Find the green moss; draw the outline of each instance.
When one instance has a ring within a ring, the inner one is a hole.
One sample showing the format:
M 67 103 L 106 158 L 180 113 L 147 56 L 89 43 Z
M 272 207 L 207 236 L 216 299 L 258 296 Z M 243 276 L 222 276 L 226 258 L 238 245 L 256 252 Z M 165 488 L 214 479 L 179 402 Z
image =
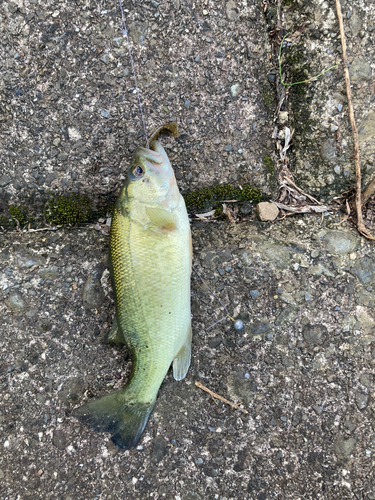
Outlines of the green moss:
M 298 64 L 302 62 L 304 58 L 302 51 L 297 49 L 292 50 L 286 53 L 285 58 L 286 62 L 291 66 L 297 65 Z
M 215 185 L 210 188 L 206 187 L 186 194 L 184 196 L 185 202 L 188 210 L 192 210 L 196 209 L 201 210 L 214 208 L 221 202 L 227 200 L 233 200 L 244 201 L 259 202 L 262 197 L 261 191 L 249 184 L 245 184 L 240 187 L 234 187 L 228 184 L 223 184 L 219 185 Z
M 18 221 L 21 226 L 25 225 L 28 221 L 27 212 L 27 208 L 23 208 L 20 206 L 10 205 L 8 208 L 11 218 L 11 219 L 16 225 L 17 221 Z
M 274 166 L 271 157 L 267 155 L 266 154 L 263 158 L 263 162 L 266 168 L 268 173 L 272 175 L 274 175 Z
M 208 208 L 211 203 L 212 203 L 213 199 L 212 194 L 209 188 L 206 187 L 201 189 L 188 193 L 184 195 L 185 203 L 188 208 L 194 208 L 201 209 Z
M 288 6 L 292 5 L 293 1 L 294 0 L 283 0 L 283 2 L 282 2 L 284 6 Z
M 221 220 L 226 220 L 228 218 L 226 214 L 223 213 L 223 208 L 222 206 L 218 206 L 215 210 L 214 215 L 216 219 Z
M 239 200 L 244 201 L 250 201 L 256 203 L 260 202 L 262 198 L 262 193 L 260 189 L 256 188 L 249 184 L 245 184 L 241 187 L 243 188 L 238 188 L 238 190 L 237 195 Z
M 56 224 L 60 225 L 65 224 L 76 224 L 85 222 L 89 220 L 91 214 L 91 210 L 88 198 L 72 194 L 74 195 L 65 196 L 61 195 L 53 196 L 49 201 L 45 209 L 45 217 L 47 222 L 51 224 Z
M 263 100 L 268 110 L 272 109 L 273 107 L 274 98 L 273 97 L 265 88 L 262 93 Z

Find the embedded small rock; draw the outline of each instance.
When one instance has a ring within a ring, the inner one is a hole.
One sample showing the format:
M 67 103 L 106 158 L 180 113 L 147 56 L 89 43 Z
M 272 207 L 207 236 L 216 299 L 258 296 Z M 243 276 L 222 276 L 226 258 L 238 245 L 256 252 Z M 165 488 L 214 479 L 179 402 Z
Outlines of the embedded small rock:
M 359 128 L 358 132 L 359 140 L 360 144 L 361 144 L 366 141 L 371 140 L 372 143 L 373 138 L 375 135 L 375 112 L 374 110 L 370 110 L 367 115 L 365 119 L 362 122 Z
M 87 279 L 83 287 L 82 298 L 84 307 L 88 309 L 94 309 L 100 307 L 103 303 L 105 299 L 105 296 L 100 280 L 102 274 L 102 270 L 98 268 L 93 271 L 91 275 Z
M 242 88 L 241 84 L 237 83 L 237 84 L 232 85 L 230 89 L 233 97 L 237 97 L 241 94 L 243 89 Z
M 355 396 L 355 401 L 358 409 L 360 410 L 364 410 L 368 405 L 369 397 L 368 395 L 364 393 L 358 392 Z
M 163 437 L 161 436 L 157 436 L 154 441 L 154 444 L 152 454 L 152 460 L 154 463 L 158 463 L 165 457 L 168 452 L 168 448 L 167 443 Z
M 23 297 L 19 292 L 13 292 L 5 298 L 5 302 L 10 309 L 16 312 L 22 311 L 22 310 L 26 308 L 26 302 Z
M 276 219 L 279 213 L 279 209 L 278 208 L 274 203 L 270 202 L 262 202 L 258 204 L 256 208 L 256 212 L 257 216 L 260 221 L 272 221 Z
M 355 235 L 351 233 L 337 230 L 332 230 L 330 231 L 323 231 L 318 234 L 318 236 L 322 242 L 327 248 L 331 252 L 343 255 L 351 253 L 355 249 L 357 245 L 358 241 Z
M 54 446 L 60 450 L 64 450 L 66 448 L 67 444 L 67 439 L 63 431 L 61 430 L 55 430 L 53 433 L 52 442 Z
M 302 332 L 304 338 L 309 344 L 314 345 L 319 345 L 323 344 L 327 337 L 327 328 L 323 325 L 313 325 L 309 324 L 304 327 Z
M 320 153 L 323 160 L 328 162 L 332 162 L 335 160 L 336 156 L 336 150 L 335 141 L 332 139 L 328 139 L 328 140 L 324 142 L 320 149 Z
M 358 278 L 363 284 L 367 285 L 375 283 L 375 260 L 365 255 L 364 257 L 356 261 L 356 263 L 350 268 L 350 272 L 354 275 L 358 277 Z
M 334 445 L 334 451 L 337 457 L 342 459 L 343 458 L 347 458 L 350 456 L 354 449 L 356 445 L 356 441 L 353 437 L 346 438 L 343 436 L 339 436 L 336 440 L 335 444 Z
M 8 175 L 4 174 L 0 176 L 0 187 L 5 187 L 11 182 L 11 178 Z
M 362 58 L 355 58 L 351 65 L 349 69 L 349 73 L 352 81 L 370 81 L 372 77 L 372 69 L 369 61 Z
M 44 280 L 54 280 L 58 278 L 60 274 L 59 268 L 55 267 L 52 267 L 48 268 L 40 269 L 38 275 Z
M 226 3 L 226 14 L 229 21 L 236 21 L 238 18 L 238 10 L 236 4 L 233 0 L 231 0 Z

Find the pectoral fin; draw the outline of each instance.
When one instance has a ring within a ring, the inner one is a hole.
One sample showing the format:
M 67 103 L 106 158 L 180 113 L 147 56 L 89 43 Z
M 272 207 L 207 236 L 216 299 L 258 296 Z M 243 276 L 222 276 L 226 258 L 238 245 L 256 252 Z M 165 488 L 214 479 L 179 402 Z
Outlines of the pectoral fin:
M 146 210 L 147 215 L 152 223 L 156 226 L 162 227 L 165 229 L 172 230 L 176 228 L 176 217 L 172 213 L 167 210 L 163 208 L 155 207 L 147 207 Z
M 117 343 L 125 343 L 123 336 L 118 326 L 116 315 L 115 315 L 111 329 L 106 340 L 107 343 L 112 343 L 110 342 Z
M 185 377 L 190 365 L 191 353 L 191 346 L 192 334 L 191 323 L 189 325 L 184 343 L 182 347 L 173 361 L 173 375 L 176 380 L 180 380 Z

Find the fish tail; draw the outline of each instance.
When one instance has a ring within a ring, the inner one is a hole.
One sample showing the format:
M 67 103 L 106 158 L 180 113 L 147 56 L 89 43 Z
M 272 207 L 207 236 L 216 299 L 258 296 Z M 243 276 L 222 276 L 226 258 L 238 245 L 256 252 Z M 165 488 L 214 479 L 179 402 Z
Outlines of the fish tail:
M 126 388 L 120 390 L 90 402 L 73 410 L 72 415 L 93 430 L 110 432 L 112 441 L 118 446 L 124 449 L 127 449 L 135 447 L 140 438 L 155 404 L 155 400 L 148 403 L 134 401 L 128 397 Z

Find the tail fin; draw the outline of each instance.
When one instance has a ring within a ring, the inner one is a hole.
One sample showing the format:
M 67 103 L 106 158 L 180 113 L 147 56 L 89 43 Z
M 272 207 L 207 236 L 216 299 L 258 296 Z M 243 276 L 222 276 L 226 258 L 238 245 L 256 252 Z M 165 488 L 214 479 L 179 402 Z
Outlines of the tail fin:
M 155 400 L 149 403 L 135 402 L 130 402 L 126 397 L 126 389 L 109 394 L 101 398 L 95 400 L 73 410 L 72 415 L 93 430 L 110 432 L 112 441 L 118 446 L 124 449 L 127 449 L 135 447 L 140 438 L 155 404 Z

